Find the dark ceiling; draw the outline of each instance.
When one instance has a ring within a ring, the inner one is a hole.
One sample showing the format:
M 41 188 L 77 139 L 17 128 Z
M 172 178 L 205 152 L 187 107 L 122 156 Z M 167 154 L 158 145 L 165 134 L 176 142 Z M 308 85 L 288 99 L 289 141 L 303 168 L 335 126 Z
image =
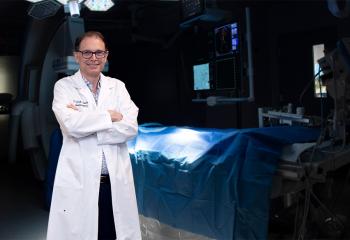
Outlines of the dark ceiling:
M 90 27 L 92 29 L 97 29 L 102 27 L 107 31 L 112 31 L 116 29 L 129 29 L 143 36 L 146 35 L 154 38 L 174 35 L 179 27 L 180 19 L 180 0 L 114 0 L 115 4 L 109 11 L 101 13 L 99 12 L 92 12 L 85 8 L 81 9 L 81 16 Z M 26 30 L 27 24 L 33 19 L 27 15 L 32 3 L 23 0 L 0 0 L 0 25 L 1 29 L 0 40 L 0 55 L 20 55 L 22 43 L 26 34 Z M 326 0 L 300 1 L 275 0 L 271 1 L 259 0 L 205 0 L 225 10 L 227 5 L 230 10 L 237 6 L 264 6 L 262 7 L 290 4 L 298 2 L 301 4 L 318 1 L 325 5 Z M 52 18 L 63 18 L 65 14 L 62 6 Z
M 168 1 L 160 0 L 117 0 L 112 8 L 106 12 L 94 12 L 90 11 L 86 8 L 81 9 L 81 16 L 88 23 L 91 28 L 97 28 L 93 26 L 103 26 L 107 29 L 110 28 L 114 29 L 119 28 L 137 28 L 141 31 L 146 28 L 149 31 L 159 32 L 163 34 L 167 34 L 167 30 L 173 32 L 173 28 L 177 26 L 179 14 L 179 1 L 175 0 Z M 22 42 L 26 33 L 27 23 L 33 20 L 27 13 L 31 7 L 31 3 L 24 0 L 0 0 L 0 25 L 1 29 L 0 40 L 0 55 L 20 55 Z M 49 18 L 63 18 L 65 14 L 62 6 L 55 15 Z
M 22 0 L 0 0 L 0 27 L 1 31 L 0 38 L 0 55 L 18 55 L 20 45 L 23 38 L 26 27 L 26 24 L 29 18 L 27 15 L 27 10 L 30 4 Z

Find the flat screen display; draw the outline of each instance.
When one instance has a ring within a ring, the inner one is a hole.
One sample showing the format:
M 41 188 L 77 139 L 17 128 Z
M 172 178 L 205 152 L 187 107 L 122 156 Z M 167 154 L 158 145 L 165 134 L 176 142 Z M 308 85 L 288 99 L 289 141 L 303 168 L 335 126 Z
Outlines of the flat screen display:
M 236 58 L 227 58 L 229 59 L 224 59 L 216 61 L 216 89 L 235 89 L 236 85 L 237 71 L 235 62 Z
M 216 57 L 224 56 L 225 55 L 232 54 L 238 51 L 239 47 L 239 43 L 238 26 L 237 22 L 227 24 L 223 26 L 215 28 L 214 32 L 215 34 L 215 51 Z
M 210 88 L 210 68 L 209 63 L 206 63 L 202 64 L 194 65 L 193 68 L 194 88 L 194 90 L 209 90 Z

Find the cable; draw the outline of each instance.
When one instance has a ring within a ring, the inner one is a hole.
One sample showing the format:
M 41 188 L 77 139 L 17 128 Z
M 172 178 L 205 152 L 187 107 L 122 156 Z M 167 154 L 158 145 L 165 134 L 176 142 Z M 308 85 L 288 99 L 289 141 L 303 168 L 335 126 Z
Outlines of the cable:
M 305 198 L 304 203 L 303 215 L 301 225 L 299 229 L 298 240 L 303 240 L 305 236 L 306 232 L 306 228 L 307 220 L 309 214 L 310 206 L 310 200 L 311 198 L 308 181 L 306 181 L 305 195 L 304 198 Z
M 324 96 L 323 98 L 322 86 L 321 81 L 319 76 L 318 78 L 314 78 L 317 79 L 319 87 L 320 95 L 320 108 L 321 124 L 321 129 L 322 129 L 324 124 L 323 111 L 323 100 Z
M 293 239 L 304 240 L 307 232 L 307 220 L 309 215 L 311 203 L 311 197 L 316 200 L 316 201 L 327 214 L 331 216 L 333 220 L 337 222 L 343 229 L 344 225 L 343 222 L 334 214 L 322 202 L 312 190 L 313 183 L 308 171 L 307 166 L 303 165 L 299 156 L 296 163 L 300 166 L 304 173 L 305 179 L 304 184 L 305 188 L 304 197 L 304 205 L 303 214 L 300 226 L 299 226 L 297 238 L 296 238 L 296 223 L 295 224 L 295 231 L 293 235 Z M 324 133 L 325 135 L 328 126 L 324 126 L 321 130 L 320 134 L 317 140 L 315 145 L 312 149 L 308 163 L 312 163 L 315 157 L 315 153 L 317 149 L 318 149 L 324 138 Z M 297 218 L 299 218 L 299 214 L 297 212 L 295 222 L 297 221 Z M 347 180 L 350 175 L 350 170 L 346 177 Z M 328 119 L 331 114 L 325 118 Z
M 296 163 L 300 166 L 304 173 L 305 179 L 304 183 L 305 185 L 304 204 L 303 215 L 300 227 L 299 228 L 297 240 L 303 240 L 305 236 L 306 232 L 306 227 L 308 215 L 309 215 L 311 198 L 312 187 L 312 183 L 308 170 L 307 170 L 305 165 L 302 165 L 300 157 L 299 156 Z M 313 146 L 309 161 L 307 162 L 312 163 L 314 158 L 316 149 L 321 143 L 324 137 L 324 134 L 326 130 L 326 128 L 322 128 L 319 136 L 317 140 L 315 145 Z
M 318 78 L 319 74 L 320 76 L 321 70 L 320 68 L 319 70 L 308 83 L 305 87 L 301 93 L 299 97 L 299 102 L 302 107 L 303 107 L 302 99 L 307 90 L 311 85 L 311 83 L 313 83 L 317 76 Z
M 325 212 L 331 216 L 334 220 L 337 220 L 341 227 L 344 228 L 344 223 L 333 213 L 326 207 L 313 191 L 311 190 L 310 192 L 313 197 Z
M 296 214 L 294 220 L 294 227 L 293 238 L 291 239 L 296 239 L 297 227 L 298 227 L 299 211 L 300 213 L 299 204 L 299 199 L 300 193 L 298 193 L 297 196 L 297 201 L 296 199 L 297 204 L 296 209 Z

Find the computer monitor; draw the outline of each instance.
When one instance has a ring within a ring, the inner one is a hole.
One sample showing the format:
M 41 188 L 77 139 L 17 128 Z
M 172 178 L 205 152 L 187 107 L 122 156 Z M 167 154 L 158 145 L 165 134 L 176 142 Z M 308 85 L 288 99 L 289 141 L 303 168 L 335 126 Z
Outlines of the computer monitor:
M 216 88 L 218 90 L 231 90 L 236 88 L 236 83 L 238 79 L 239 75 L 239 71 L 237 68 L 236 59 L 233 57 L 230 58 L 222 59 L 216 61 L 216 78 L 215 76 Z
M 201 63 L 203 64 L 199 64 L 193 65 L 193 74 L 194 84 L 193 88 L 195 91 L 202 90 L 210 90 L 210 64 L 208 63 Z
M 216 57 L 219 57 L 231 54 L 238 52 L 239 48 L 239 33 L 238 24 L 237 22 L 233 22 L 216 28 L 214 29 L 215 39 L 215 53 Z

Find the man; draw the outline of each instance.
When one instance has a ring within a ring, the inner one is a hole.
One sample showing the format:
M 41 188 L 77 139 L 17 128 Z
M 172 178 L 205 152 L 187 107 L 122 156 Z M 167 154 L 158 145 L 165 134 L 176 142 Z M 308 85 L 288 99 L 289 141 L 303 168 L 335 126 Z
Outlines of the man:
M 128 239 L 132 240 L 141 239 L 139 220 L 131 165 L 126 142 L 137 134 L 138 128 L 137 119 L 138 109 L 131 99 L 123 83 L 116 79 L 104 76 L 101 72 L 107 60 L 108 52 L 103 36 L 98 32 L 88 32 L 76 40 L 74 56 L 80 67 L 79 71 L 72 76 L 63 78 L 55 84 L 53 104 L 52 108 L 59 123 L 63 136 L 63 143 L 57 167 L 49 220 L 47 239 L 67 240 Z

